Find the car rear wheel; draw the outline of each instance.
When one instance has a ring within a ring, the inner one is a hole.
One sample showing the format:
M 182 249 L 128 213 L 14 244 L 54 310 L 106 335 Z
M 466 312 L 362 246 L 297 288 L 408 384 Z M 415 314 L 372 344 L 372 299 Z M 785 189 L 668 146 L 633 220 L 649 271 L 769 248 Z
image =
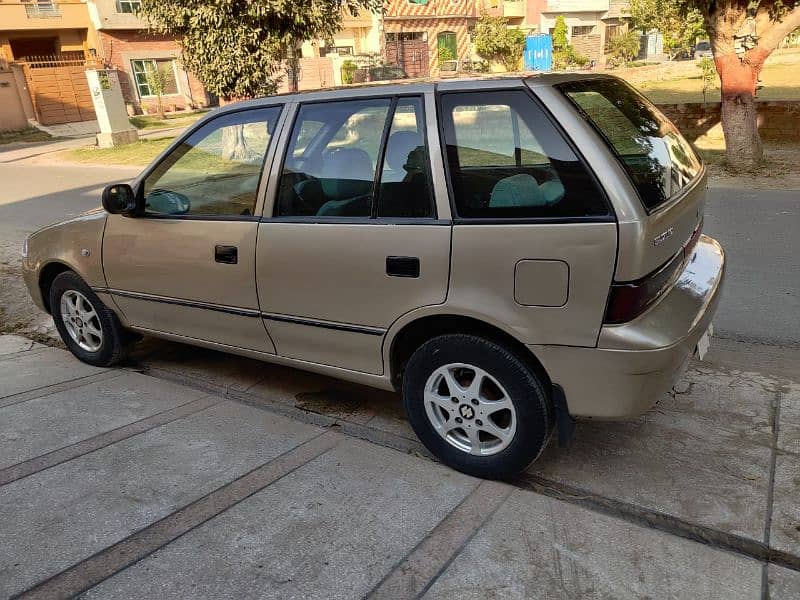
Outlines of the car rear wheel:
M 412 356 L 405 371 L 403 382 L 403 397 L 406 413 L 414 431 L 429 450 L 444 463 L 458 470 L 475 476 L 492 479 L 509 477 L 521 471 L 537 458 L 545 447 L 552 430 L 552 415 L 551 400 L 539 375 L 514 353 L 494 342 L 473 335 L 443 335 L 426 342 Z
M 125 333 L 114 313 L 107 308 L 97 296 L 76 273 L 69 271 L 56 276 L 51 286 L 49 297 L 50 305 L 55 324 L 61 338 L 67 347 L 76 357 L 85 362 L 97 366 L 106 367 L 116 364 L 124 358 L 125 350 Z

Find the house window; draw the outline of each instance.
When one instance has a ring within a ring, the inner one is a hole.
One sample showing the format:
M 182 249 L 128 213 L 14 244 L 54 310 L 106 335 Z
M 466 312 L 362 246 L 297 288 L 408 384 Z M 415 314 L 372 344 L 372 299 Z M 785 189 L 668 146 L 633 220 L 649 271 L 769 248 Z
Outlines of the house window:
M 116 8 L 118 13 L 129 13 L 134 14 L 139 12 L 141 8 L 141 0 L 116 0 Z
M 320 57 L 324 57 L 329 54 L 348 55 L 348 56 L 353 54 L 353 46 L 326 46 L 324 47 L 320 47 Z
M 594 29 L 593 24 L 588 26 L 573 26 L 571 35 L 573 36 L 588 35 L 593 33 Z
M 157 70 L 165 74 L 166 79 L 162 95 L 174 95 L 179 93 L 176 74 L 174 59 L 169 58 L 167 59 L 149 59 L 131 60 L 133 74 L 138 94 L 140 98 L 152 97 L 156 95 L 151 84 L 148 80 L 148 74 Z

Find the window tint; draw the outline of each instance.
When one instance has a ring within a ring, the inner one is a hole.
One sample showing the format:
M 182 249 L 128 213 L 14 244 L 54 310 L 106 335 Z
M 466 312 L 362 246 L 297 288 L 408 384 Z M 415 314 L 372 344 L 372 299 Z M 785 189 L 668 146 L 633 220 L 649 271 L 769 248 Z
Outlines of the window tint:
M 144 183 L 145 211 L 152 214 L 219 215 L 253 215 L 259 181 L 265 156 L 281 107 L 270 107 L 224 115 L 208 123 L 184 141 L 148 175 Z
M 424 217 L 432 214 L 421 100 L 416 97 L 399 99 L 391 116 L 391 99 L 375 99 L 307 104 L 300 107 L 290 138 L 289 147 L 281 175 L 275 216 L 356 217 Z M 382 139 L 388 128 L 388 137 L 382 154 Z M 376 170 L 379 176 L 379 188 L 375 190 Z
M 390 99 L 378 99 L 330 103 L 308 104 L 301 106 L 292 131 L 289 151 L 282 171 L 276 216 L 370 216 L 376 167 L 379 159 L 380 143 L 390 106 Z
M 468 218 L 562 218 L 610 215 L 609 210 L 599 189 L 585 167 L 544 113 L 524 91 L 508 91 L 447 94 L 441 96 L 444 134 L 450 177 L 458 216 Z
M 598 79 L 572 82 L 558 86 L 579 108 L 591 123 L 605 138 L 620 160 L 637 189 L 646 208 L 650 210 L 665 202 L 688 185 L 701 169 L 701 163 L 691 146 L 668 120 L 651 104 L 622 81 L 611 79 Z
M 422 103 L 420 98 L 401 98 L 397 104 L 386 145 L 377 210 L 377 217 L 432 217 L 432 200 L 428 172 L 428 155 L 426 147 Z

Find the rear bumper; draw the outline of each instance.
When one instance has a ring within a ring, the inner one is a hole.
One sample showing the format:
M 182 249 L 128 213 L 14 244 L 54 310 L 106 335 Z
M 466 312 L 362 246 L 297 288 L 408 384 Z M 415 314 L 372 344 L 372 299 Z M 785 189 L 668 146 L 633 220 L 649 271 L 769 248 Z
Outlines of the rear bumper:
M 708 329 L 718 304 L 725 275 L 725 254 L 718 242 L 710 237 L 702 236 L 684 270 L 672 288 L 648 311 L 629 323 L 605 326 L 601 329 L 597 348 L 585 348 L 550 346 L 531 346 L 531 350 L 540 360 L 553 381 L 564 389 L 570 413 L 574 416 L 613 419 L 633 417 L 646 412 L 669 390 L 693 354 L 699 340 Z

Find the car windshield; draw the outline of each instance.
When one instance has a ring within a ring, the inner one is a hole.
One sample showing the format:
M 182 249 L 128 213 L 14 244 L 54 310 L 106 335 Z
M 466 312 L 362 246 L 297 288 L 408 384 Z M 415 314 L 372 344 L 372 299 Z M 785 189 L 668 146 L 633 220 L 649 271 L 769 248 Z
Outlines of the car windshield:
M 703 51 L 711 49 L 710 48 L 710 43 L 708 42 L 700 42 L 699 44 L 698 42 L 696 49 L 699 50 Z
M 646 209 L 653 210 L 683 190 L 700 173 L 702 165 L 696 153 L 671 122 L 653 105 L 622 80 L 610 79 L 588 79 L 562 84 L 558 87 L 579 109 L 585 117 L 607 142 L 617 156 L 633 182 Z

